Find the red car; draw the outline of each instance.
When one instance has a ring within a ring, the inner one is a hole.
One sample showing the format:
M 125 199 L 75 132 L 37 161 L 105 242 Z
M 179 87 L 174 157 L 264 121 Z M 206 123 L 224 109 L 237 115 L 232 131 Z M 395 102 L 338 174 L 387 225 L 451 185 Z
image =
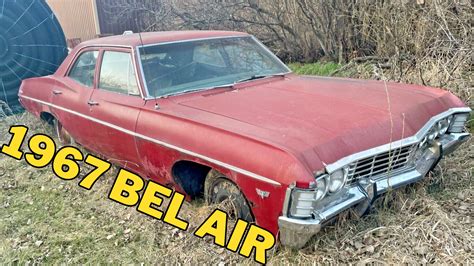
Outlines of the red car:
M 449 154 L 471 135 L 465 131 L 465 124 L 471 111 L 462 101 L 447 91 L 422 86 L 359 80 L 296 75 L 254 37 L 245 33 L 213 31 L 192 31 L 133 34 L 104 38 L 85 42 L 75 48 L 54 75 L 24 80 L 19 93 L 21 103 L 31 113 L 54 124 L 61 141 L 68 143 L 72 140 L 124 167 L 186 194 L 189 199 L 204 197 L 211 203 L 218 203 L 229 199 L 237 206 L 233 215 L 256 223 L 272 232 L 285 245 L 301 247 L 329 221 L 343 211 L 351 208 L 361 215 L 367 210 L 375 197 L 387 191 L 422 179 L 444 155 Z

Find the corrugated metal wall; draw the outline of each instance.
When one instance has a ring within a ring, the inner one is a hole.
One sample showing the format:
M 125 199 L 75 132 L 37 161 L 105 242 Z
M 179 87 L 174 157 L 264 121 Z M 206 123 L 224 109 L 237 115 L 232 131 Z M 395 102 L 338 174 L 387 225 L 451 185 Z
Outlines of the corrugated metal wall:
M 94 0 L 46 0 L 58 19 L 65 33 L 67 39 L 70 41 L 74 39 L 80 39 L 80 41 L 84 41 L 96 38 L 101 33 L 98 20 L 96 1 Z

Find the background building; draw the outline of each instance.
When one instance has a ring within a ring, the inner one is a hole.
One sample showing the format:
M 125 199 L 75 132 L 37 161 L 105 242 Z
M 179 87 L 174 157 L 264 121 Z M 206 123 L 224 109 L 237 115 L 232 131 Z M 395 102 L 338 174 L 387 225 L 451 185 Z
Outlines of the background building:
M 135 20 L 121 17 L 120 12 L 121 8 L 117 6 L 117 2 L 112 0 L 46 0 L 58 19 L 65 33 L 69 47 L 74 47 L 80 42 L 104 36 L 120 34 L 127 30 L 131 30 L 135 32 L 139 31 L 139 27 Z

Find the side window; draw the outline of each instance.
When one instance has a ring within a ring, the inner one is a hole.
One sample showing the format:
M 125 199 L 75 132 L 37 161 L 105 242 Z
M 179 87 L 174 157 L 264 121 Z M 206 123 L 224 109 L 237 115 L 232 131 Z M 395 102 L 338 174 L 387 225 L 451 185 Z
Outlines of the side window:
M 68 76 L 72 79 L 87 87 L 93 87 L 94 81 L 94 77 L 95 69 L 99 52 L 97 51 L 87 51 L 80 55 L 76 60 Z
M 140 95 L 136 79 L 136 75 L 132 61 L 130 53 L 123 52 L 105 51 L 103 56 L 102 63 L 99 80 L 99 89 L 101 89 L 118 93 L 129 95 L 140 96 Z

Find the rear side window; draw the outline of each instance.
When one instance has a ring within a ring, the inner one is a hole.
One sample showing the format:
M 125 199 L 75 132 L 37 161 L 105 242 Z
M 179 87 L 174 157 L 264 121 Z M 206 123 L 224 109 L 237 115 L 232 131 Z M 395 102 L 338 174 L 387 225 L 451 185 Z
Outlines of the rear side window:
M 68 76 L 72 79 L 87 87 L 92 87 L 94 82 L 94 77 L 95 69 L 99 52 L 97 51 L 88 51 L 81 54 L 76 60 Z
M 118 93 L 129 95 L 140 96 L 139 90 L 137 84 L 135 72 L 130 53 L 122 52 L 106 51 L 103 56 L 101 69 L 100 72 L 99 89 L 101 89 Z

